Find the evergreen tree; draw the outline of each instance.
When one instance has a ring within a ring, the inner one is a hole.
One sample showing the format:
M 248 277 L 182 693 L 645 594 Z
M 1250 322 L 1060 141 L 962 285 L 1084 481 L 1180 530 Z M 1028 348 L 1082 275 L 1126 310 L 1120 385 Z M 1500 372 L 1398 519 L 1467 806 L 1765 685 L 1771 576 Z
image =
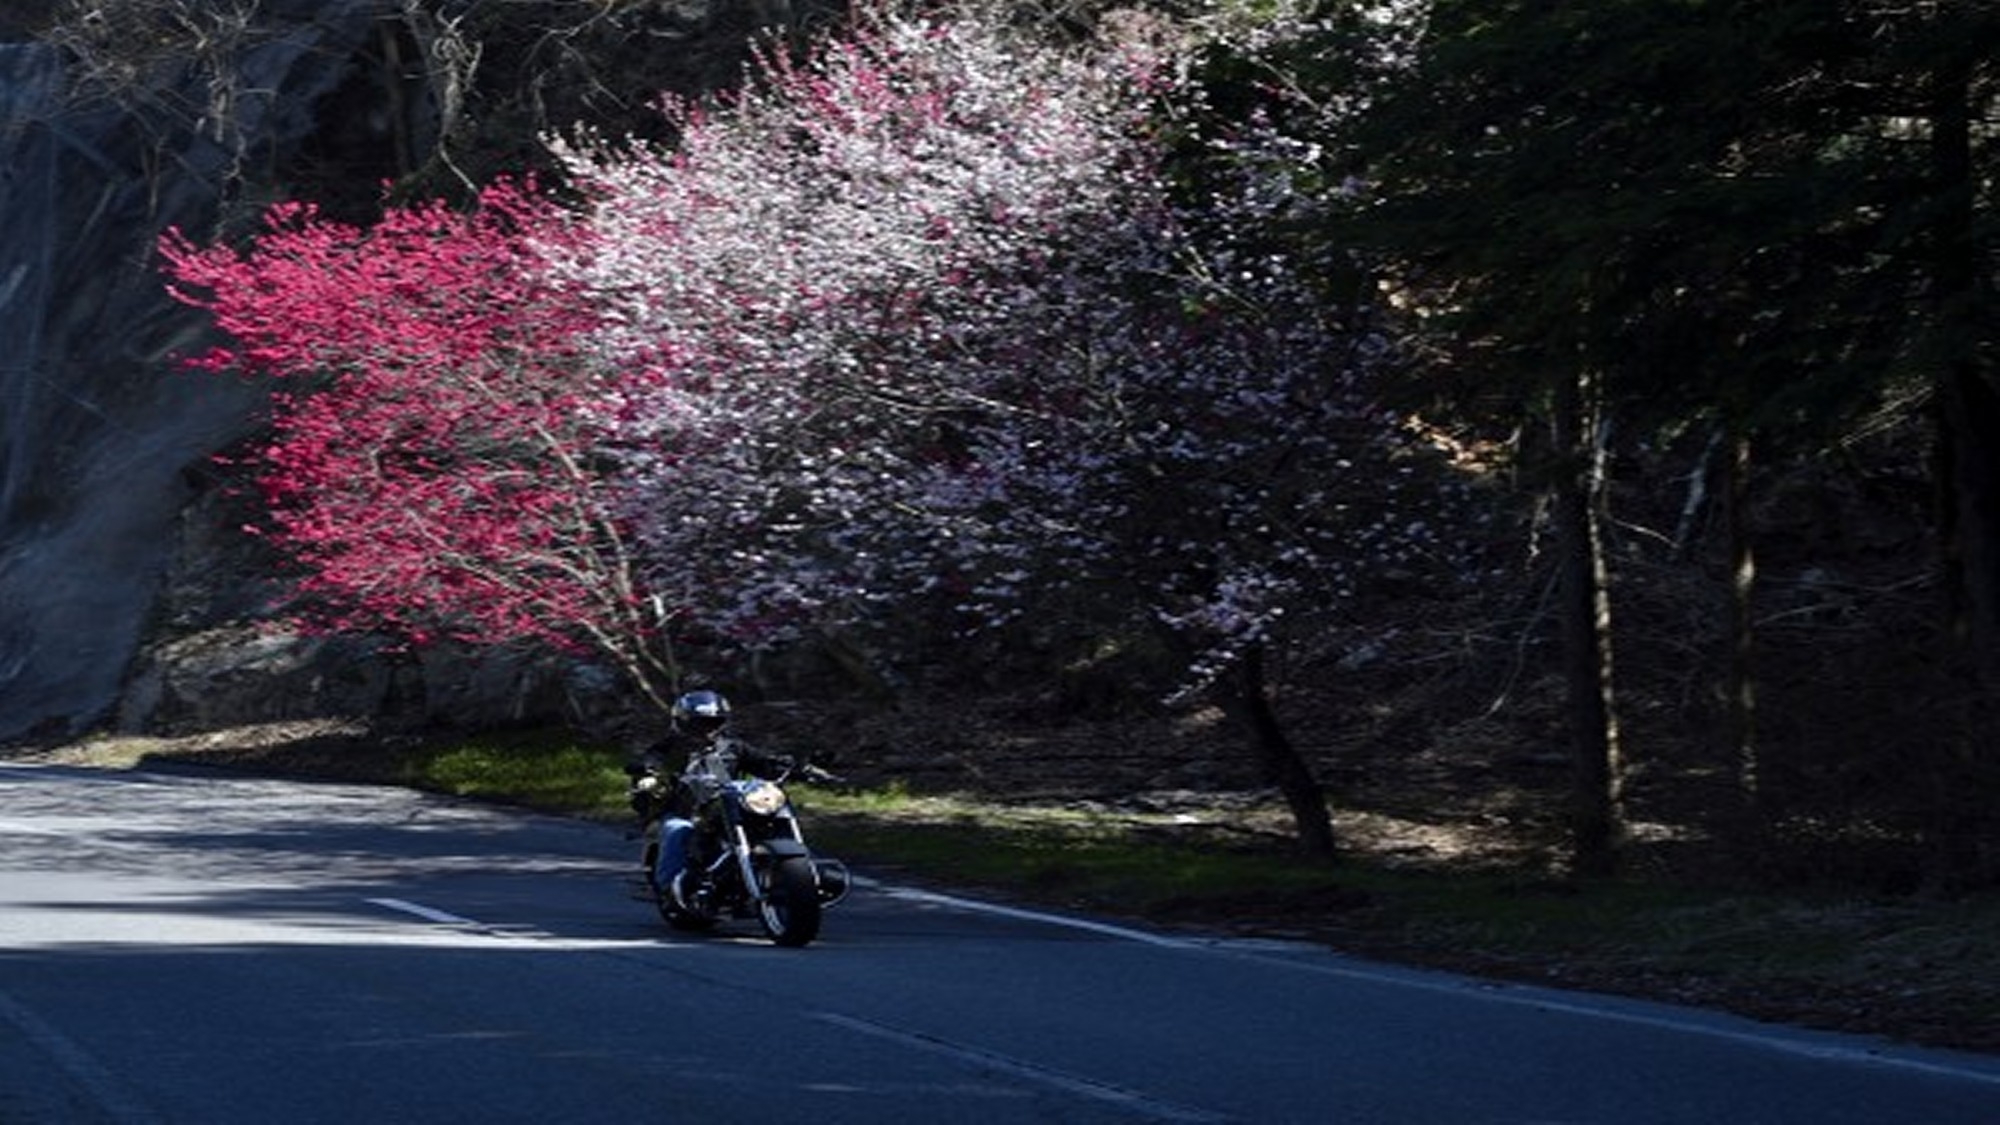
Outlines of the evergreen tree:
M 1843 423 L 1916 385 L 1932 387 L 1946 467 L 1942 552 L 1969 700 L 1990 699 L 2000 563 L 1996 564 L 1990 415 L 1993 264 L 1990 207 L 1993 64 L 1975 47 L 1994 31 L 1990 5 L 1717 1 L 1529 4 L 1506 0 L 1440 0 L 1428 7 L 1424 33 L 1344 135 L 1374 202 L 1341 237 L 1376 248 L 1379 267 L 1418 303 L 1441 311 L 1455 351 L 1476 356 L 1518 408 L 1549 417 L 1553 446 L 1543 459 L 1565 528 L 1566 628 L 1578 784 L 1576 858 L 1580 869 L 1608 870 L 1618 806 L 1617 716 L 1610 687 L 1608 591 L 1601 556 L 1602 416 L 1615 415 L 1639 432 L 1712 425 L 1728 437 L 1730 466 L 1746 466 L 1755 441 L 1809 450 L 1839 434 Z M 1737 660 L 1735 747 L 1748 793 L 1759 783 L 1747 658 Z M 1741 534 L 1732 550 L 1736 654 L 1748 657 L 1751 555 Z M 1968 707 L 1959 768 L 1983 771 L 1973 752 L 1987 718 Z M 1447 389 L 1472 410 L 1491 407 L 1491 384 Z

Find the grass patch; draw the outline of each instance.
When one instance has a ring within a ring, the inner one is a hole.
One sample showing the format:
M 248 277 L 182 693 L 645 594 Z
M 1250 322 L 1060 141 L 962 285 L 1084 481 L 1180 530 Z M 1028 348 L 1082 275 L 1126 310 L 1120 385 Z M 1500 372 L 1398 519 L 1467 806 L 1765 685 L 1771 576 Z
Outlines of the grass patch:
M 485 799 L 600 820 L 630 813 L 626 801 L 625 756 L 614 749 L 586 744 L 560 733 L 527 731 L 483 734 L 449 742 L 425 744 L 414 749 L 402 763 L 400 782 L 434 792 Z
M 1244 851 L 1160 838 L 1144 822 L 1059 808 L 992 805 L 961 797 L 916 797 L 886 792 L 840 793 L 807 786 L 794 795 L 814 840 L 827 850 L 864 863 L 930 879 L 1003 890 L 1024 890 L 1070 903 L 1123 912 L 1144 911 L 1205 896 L 1309 891 L 1333 881 L 1332 868 Z

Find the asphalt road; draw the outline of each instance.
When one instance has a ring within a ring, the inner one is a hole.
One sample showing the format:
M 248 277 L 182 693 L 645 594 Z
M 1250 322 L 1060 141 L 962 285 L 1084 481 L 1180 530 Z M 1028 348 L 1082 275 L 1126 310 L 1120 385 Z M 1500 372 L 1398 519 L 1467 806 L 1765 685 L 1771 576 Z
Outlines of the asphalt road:
M 1872 1040 L 1798 1032 L 1697 1011 L 1407 971 L 1300 946 L 1187 939 L 871 883 L 830 914 L 820 943 L 796 952 L 764 944 L 751 922 L 708 938 L 673 934 L 627 892 L 628 848 L 616 829 L 388 790 L 185 773 L 99 772 L 0 763 L 0 1122 L 968 1122 L 1647 1122 L 2000 1123 L 2000 1059 L 1905 1049 Z

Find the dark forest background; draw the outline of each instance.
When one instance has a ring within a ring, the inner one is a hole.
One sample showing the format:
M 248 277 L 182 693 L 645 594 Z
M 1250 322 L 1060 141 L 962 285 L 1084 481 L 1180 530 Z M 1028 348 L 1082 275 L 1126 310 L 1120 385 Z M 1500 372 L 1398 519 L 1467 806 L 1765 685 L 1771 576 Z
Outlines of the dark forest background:
M 1271 761 L 1293 765 L 1334 804 L 1392 775 L 1412 807 L 1534 792 L 1561 862 L 1579 874 L 1614 872 L 1641 841 L 1681 840 L 1706 872 L 1906 890 L 1991 886 L 2000 866 L 2000 375 L 1995 366 L 1995 175 L 2000 166 L 2000 9 L 1982 0 L 1438 1 L 1284 8 L 1152 5 L 1212 37 L 1201 58 L 1213 115 L 1270 122 L 1317 143 L 1300 151 L 1297 182 L 1351 200 L 1267 237 L 1326 251 L 1328 294 L 1370 293 L 1387 311 L 1401 361 L 1395 401 L 1481 481 L 1482 519 L 1460 530 L 1485 565 L 1472 584 L 1390 583 L 1354 611 L 1365 647 L 1287 637 L 1221 686 Z M 386 200 L 464 196 L 497 175 L 549 167 L 537 135 L 586 121 L 608 134 L 656 130 L 653 93 L 726 89 L 760 31 L 806 37 L 838 24 L 841 5 L 402 1 L 381 4 L 377 33 L 320 113 L 331 124 L 302 149 L 243 175 L 362 221 Z M 1178 669 L 1141 637 L 1073 625 L 1083 611 L 964 648 L 910 630 L 736 670 L 747 692 L 853 697 L 871 708 L 940 697 L 1007 698 L 1038 722 L 1101 723 L 1156 715 Z M 130 95 L 164 62 L 206 64 L 216 100 L 190 114 L 225 112 L 230 58 L 263 34 L 259 4 L 165 0 L 57 0 L 9 5 L 0 35 L 62 43 L 103 97 Z M 1038 34 L 1080 33 L 1108 6 L 1012 4 Z

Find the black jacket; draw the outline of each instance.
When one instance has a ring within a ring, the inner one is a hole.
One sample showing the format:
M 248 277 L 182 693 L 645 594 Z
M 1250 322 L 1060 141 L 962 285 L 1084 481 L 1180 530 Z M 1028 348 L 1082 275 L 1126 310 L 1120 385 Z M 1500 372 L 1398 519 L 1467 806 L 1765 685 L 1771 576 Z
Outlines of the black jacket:
M 720 783 L 745 777 L 775 778 L 796 765 L 788 756 L 767 754 L 723 733 L 705 740 L 677 732 L 653 745 L 625 767 L 633 782 L 632 805 L 642 820 L 648 821 L 669 814 L 689 819 Z M 648 777 L 657 778 L 664 784 L 642 788 L 641 781 Z M 678 770 L 668 764 L 679 760 Z

